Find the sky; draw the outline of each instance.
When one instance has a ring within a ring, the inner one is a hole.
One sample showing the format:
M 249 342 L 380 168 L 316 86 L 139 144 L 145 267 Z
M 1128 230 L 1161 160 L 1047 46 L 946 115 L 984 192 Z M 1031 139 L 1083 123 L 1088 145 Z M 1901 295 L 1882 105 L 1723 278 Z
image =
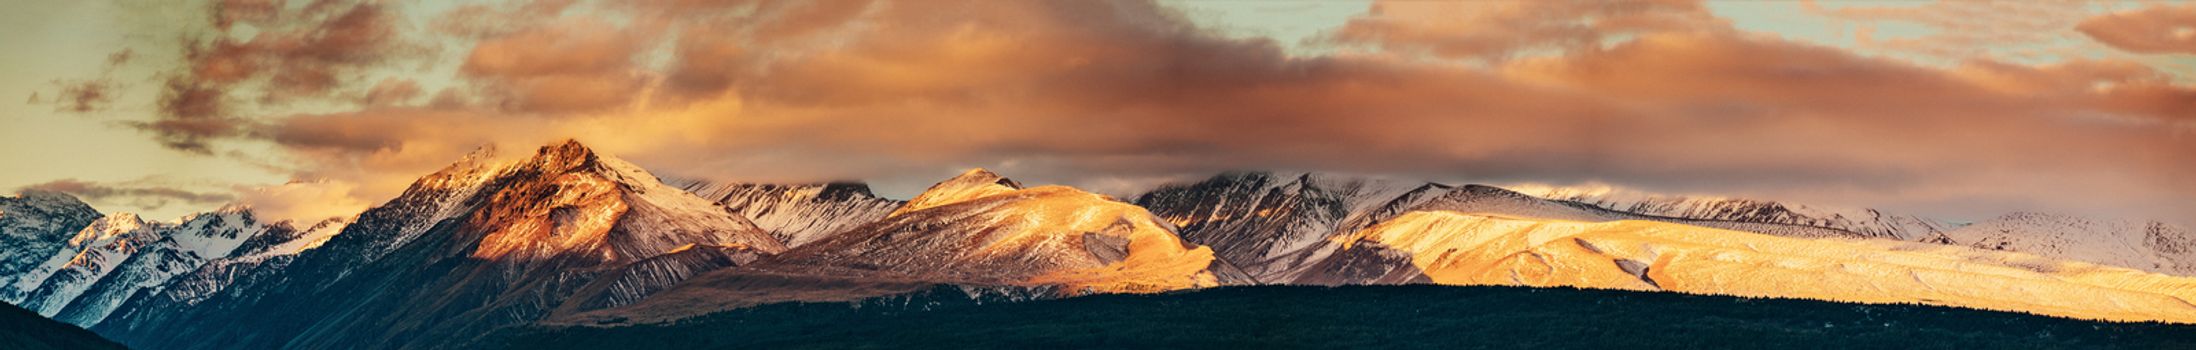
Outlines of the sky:
M 1119 195 L 1230 170 L 1308 171 L 1451 183 L 1614 187 L 1658 193 L 1738 197 L 1881 209 L 1969 222 L 2019 210 L 2179 221 L 2196 215 L 2196 3 L 2185 1 L 1714 1 L 1666 0 L 1545 1 L 701 1 L 687 0 L 595 1 L 108 0 L 10 2 L 0 19 L 0 124 L 0 191 L 39 189 L 76 193 L 101 210 L 165 218 L 241 203 L 272 217 L 302 219 L 351 214 L 393 197 L 413 180 L 486 145 L 508 156 L 568 137 L 671 177 L 758 182 L 869 181 L 884 195 L 905 198 L 968 167 L 985 167 L 1028 183 L 1064 184 Z

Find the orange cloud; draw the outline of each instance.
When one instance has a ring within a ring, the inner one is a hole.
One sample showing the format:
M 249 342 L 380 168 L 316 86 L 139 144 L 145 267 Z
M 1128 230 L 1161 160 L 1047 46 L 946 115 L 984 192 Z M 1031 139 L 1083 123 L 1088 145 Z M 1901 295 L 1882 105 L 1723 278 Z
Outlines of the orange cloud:
M 2196 5 L 2173 6 L 2160 4 L 2136 10 L 2096 16 L 2083 21 L 2076 27 L 2079 31 L 2098 41 L 2129 52 L 2152 54 L 2196 54 Z
M 467 75 L 485 83 L 484 93 L 500 98 L 499 107 L 510 110 L 532 112 L 578 112 L 595 111 L 627 104 L 646 81 L 635 71 L 634 56 L 641 53 L 645 39 L 598 21 L 575 20 L 563 23 L 551 23 L 492 38 L 476 45 L 460 69 Z
M 1598 6 L 1552 2 L 1388 4 L 1342 28 L 1330 41 L 1371 49 L 1319 56 L 1292 55 L 1270 40 L 1217 36 L 1162 5 L 1140 1 L 709 2 L 646 1 L 597 4 L 534 3 L 463 9 L 476 21 L 434 29 L 471 39 L 457 77 L 466 89 L 442 91 L 430 106 L 378 105 L 346 112 L 260 118 L 243 134 L 271 140 L 302 161 L 298 177 L 359 184 L 348 192 L 371 202 L 483 143 L 521 149 L 568 136 L 671 174 L 742 180 L 798 181 L 864 179 L 919 187 L 967 166 L 986 166 L 1033 181 L 1119 188 L 1234 169 L 1322 170 L 1461 181 L 1602 182 L 1651 190 L 1756 196 L 1977 217 L 2022 209 L 2168 214 L 2196 211 L 2189 114 L 2192 88 L 2141 64 L 2100 59 L 2030 66 L 1980 58 L 1946 68 L 1738 32 L 1693 1 L 1616 2 Z M 1441 20 L 1459 12 L 1485 17 L 1480 21 Z
M 1336 32 L 1330 40 L 1346 44 L 1371 45 L 1391 51 L 1424 52 L 1447 58 L 1501 58 L 1524 51 L 1594 47 L 1630 34 L 1682 31 L 1728 30 L 1728 21 L 1715 17 L 1700 1 L 1688 0 L 1562 1 L 1383 1 L 1375 2 L 1368 14 L 1354 18 Z

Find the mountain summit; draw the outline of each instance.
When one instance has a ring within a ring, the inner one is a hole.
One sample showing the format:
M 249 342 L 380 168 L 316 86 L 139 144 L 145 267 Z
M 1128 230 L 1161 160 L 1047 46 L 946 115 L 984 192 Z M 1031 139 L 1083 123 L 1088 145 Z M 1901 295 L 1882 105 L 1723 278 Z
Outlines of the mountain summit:
M 1016 191 L 1024 188 L 1020 183 L 984 169 L 974 168 L 954 177 L 936 184 L 907 202 L 888 216 L 897 216 L 905 213 L 947 204 Z
M 286 266 L 246 273 L 260 275 L 206 297 L 199 305 L 221 305 L 213 308 L 147 306 L 99 325 L 94 329 L 134 345 L 164 348 L 278 348 L 418 347 L 541 318 L 607 272 L 690 246 L 707 246 L 769 254 L 785 250 L 783 243 L 719 205 L 663 183 L 635 165 L 597 153 L 573 140 L 540 147 L 531 157 L 511 162 L 493 162 L 489 149 L 420 179 L 400 197 L 370 210 L 320 247 L 305 251 Z M 195 341 L 206 335 L 240 340 L 244 343 L 215 345 Z

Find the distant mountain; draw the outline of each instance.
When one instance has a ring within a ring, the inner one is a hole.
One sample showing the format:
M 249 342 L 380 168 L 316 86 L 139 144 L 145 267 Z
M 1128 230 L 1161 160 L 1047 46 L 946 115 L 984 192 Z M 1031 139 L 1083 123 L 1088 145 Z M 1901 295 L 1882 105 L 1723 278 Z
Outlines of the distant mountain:
M 246 241 L 275 230 L 290 231 L 287 223 L 265 224 L 260 222 L 244 207 L 232 207 L 216 212 L 197 214 L 183 218 L 178 224 L 153 224 L 160 231 L 157 238 L 134 248 L 135 252 L 111 267 L 112 271 L 88 286 L 63 308 L 54 311 L 56 319 L 78 325 L 90 325 L 99 322 L 128 298 L 145 290 L 156 289 L 170 281 L 173 277 L 196 269 L 210 259 L 227 256 Z M 63 285 L 57 276 L 46 283 L 48 287 Z
M 486 154 L 474 156 L 416 182 L 401 197 L 368 211 L 320 247 L 304 251 L 282 268 L 249 278 L 196 302 L 197 308 L 141 307 L 93 328 L 134 345 L 158 348 L 351 348 L 426 347 L 543 317 L 608 272 L 693 245 L 736 247 L 772 254 L 786 247 L 759 228 L 714 203 L 665 185 L 630 163 L 597 154 L 573 141 L 543 147 L 530 158 L 510 163 L 490 163 Z M 205 342 L 208 337 L 235 342 Z
M 31 272 L 66 247 L 69 238 L 103 215 L 75 197 L 56 192 L 28 190 L 15 197 L 0 197 L 0 301 L 18 302 L 24 298 L 22 294 L 36 288 L 37 281 L 24 282 Z
M 1031 288 L 1030 293 L 1056 296 L 1117 292 L 1152 292 L 1216 286 L 1229 282 L 1248 283 L 1248 276 L 1214 257 L 1210 248 L 1187 243 L 1174 234 L 1170 225 L 1141 208 L 1100 195 L 1060 186 L 1025 188 L 1016 182 L 978 168 L 933 186 L 885 218 L 757 262 L 752 265 L 710 273 L 626 309 L 587 315 L 582 320 L 661 320 L 777 301 L 845 300 L 900 292 L 933 284 Z M 841 290 L 817 291 L 817 286 L 848 285 Z
M 1829 207 L 1750 199 L 1665 195 L 1603 187 L 1547 187 L 1534 186 L 1515 189 L 1522 193 L 1549 199 L 1587 204 L 1608 209 L 1638 214 L 1704 220 L 1782 224 L 1830 228 L 1857 233 L 1864 237 L 1914 241 L 1935 238 L 1938 233 L 1958 227 L 1952 223 L 1910 215 L 1894 214 L 1871 209 Z
M 2015 213 L 1944 232 L 1944 243 L 1986 249 L 2019 252 L 2055 258 L 2084 261 L 2183 276 L 2196 276 L 2196 236 L 2187 228 L 2162 222 L 2107 220 L 2039 213 Z
M 1878 303 L 1913 303 L 2028 312 L 2077 318 L 2131 321 L 2196 322 L 2196 279 L 2161 275 L 2127 269 L 1949 246 L 1905 242 L 1802 239 L 1652 221 L 1593 222 L 1514 217 L 1434 209 L 1412 212 L 1358 233 L 1340 250 L 1304 273 L 1298 281 L 1321 284 L 1371 284 L 1430 283 L 1456 285 L 1562 286 Z
M 174 277 L 197 269 L 210 260 L 227 256 L 250 240 L 265 240 L 292 230 L 287 222 L 265 223 L 257 221 L 248 208 L 233 206 L 217 211 L 190 215 L 173 222 L 148 222 L 133 214 L 125 213 L 102 217 L 86 225 L 35 268 L 12 276 L 15 283 L 0 286 L 0 293 L 15 295 L 10 300 L 43 315 L 51 316 L 61 321 L 84 326 L 96 324 L 131 297 L 148 290 L 157 291 Z
M 1729 229 L 1793 237 L 1823 238 L 1828 237 L 1861 238 L 1868 235 L 1831 227 L 1792 224 L 1791 216 L 1663 216 L 1622 211 L 1579 202 L 1541 198 L 1491 186 L 1475 185 L 1456 186 L 1430 183 L 1406 183 L 1377 179 L 1344 177 L 1316 174 L 1280 174 L 1260 172 L 1226 173 L 1198 183 L 1165 186 L 1139 196 L 1135 202 L 1181 227 L 1182 236 L 1190 242 L 1212 246 L 1219 255 L 1268 283 L 1313 282 L 1296 280 L 1310 265 L 1341 248 L 1344 237 L 1412 210 L 1442 210 L 1498 213 L 1512 216 L 1578 221 L 1650 220 Z
M 23 350 L 65 350 L 126 349 L 122 345 L 100 337 L 96 334 L 73 325 L 62 323 L 45 318 L 31 311 L 0 302 L 0 349 Z
M 63 307 L 92 283 L 112 271 L 113 267 L 138 251 L 140 247 L 150 244 L 161 237 L 160 228 L 150 225 L 134 214 L 125 213 L 100 218 L 84 228 L 66 241 L 67 245 L 33 269 L 19 276 L 16 284 L 0 287 L 6 289 L 0 293 L 20 296 L 6 301 L 18 304 L 41 314 L 50 315 Z
M 1223 259 L 1236 264 L 1260 280 L 1273 281 L 1306 263 L 1320 246 L 1399 205 L 1409 205 L 1446 190 L 1448 186 L 1329 176 L 1316 174 L 1281 174 L 1261 172 L 1237 172 L 1222 174 L 1201 182 L 1161 187 L 1137 197 L 1135 202 L 1179 227 L 1182 237 L 1190 242 L 1211 246 Z
M 903 205 L 903 201 L 887 199 L 875 195 L 867 185 L 859 183 L 782 184 L 715 183 L 696 180 L 672 180 L 666 182 L 708 200 L 722 204 L 756 224 L 790 247 L 798 247 L 880 218 Z
M 286 223 L 273 226 L 264 232 L 242 242 L 226 256 L 208 261 L 194 269 L 185 270 L 154 289 L 148 289 L 122 301 L 108 315 L 140 312 L 157 312 L 171 308 L 189 307 L 231 285 L 237 284 L 241 280 L 278 270 L 302 251 L 314 248 L 330 239 L 351 222 L 349 217 L 326 220 L 305 228 L 293 228 Z M 98 323 L 94 321 L 79 323 L 89 325 Z

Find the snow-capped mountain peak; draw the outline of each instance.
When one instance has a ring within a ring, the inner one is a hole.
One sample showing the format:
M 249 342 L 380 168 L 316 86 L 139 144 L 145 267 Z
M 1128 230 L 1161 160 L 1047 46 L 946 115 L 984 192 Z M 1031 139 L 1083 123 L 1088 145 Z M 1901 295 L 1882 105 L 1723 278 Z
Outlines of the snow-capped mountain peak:
M 16 197 L 0 197 L 0 301 L 19 302 L 23 294 L 34 288 L 50 271 L 34 273 L 55 255 L 62 252 L 69 246 L 68 241 L 103 215 L 73 196 L 57 192 L 37 190 L 26 190 Z
M 936 184 L 907 202 L 888 216 L 897 216 L 908 212 L 1020 190 L 1023 186 L 1015 181 L 981 168 L 969 169 L 957 176 Z
M 743 244 L 764 252 L 784 251 L 784 245 L 751 223 L 731 215 L 724 207 L 665 184 L 639 167 L 619 159 L 602 156 L 573 140 L 542 147 L 535 156 L 514 166 L 499 188 L 475 214 L 475 225 L 491 230 L 472 255 L 477 258 L 505 259 L 510 258 L 537 259 L 592 248 L 606 259 L 629 261 L 655 256 L 685 244 L 696 243 L 720 245 Z

